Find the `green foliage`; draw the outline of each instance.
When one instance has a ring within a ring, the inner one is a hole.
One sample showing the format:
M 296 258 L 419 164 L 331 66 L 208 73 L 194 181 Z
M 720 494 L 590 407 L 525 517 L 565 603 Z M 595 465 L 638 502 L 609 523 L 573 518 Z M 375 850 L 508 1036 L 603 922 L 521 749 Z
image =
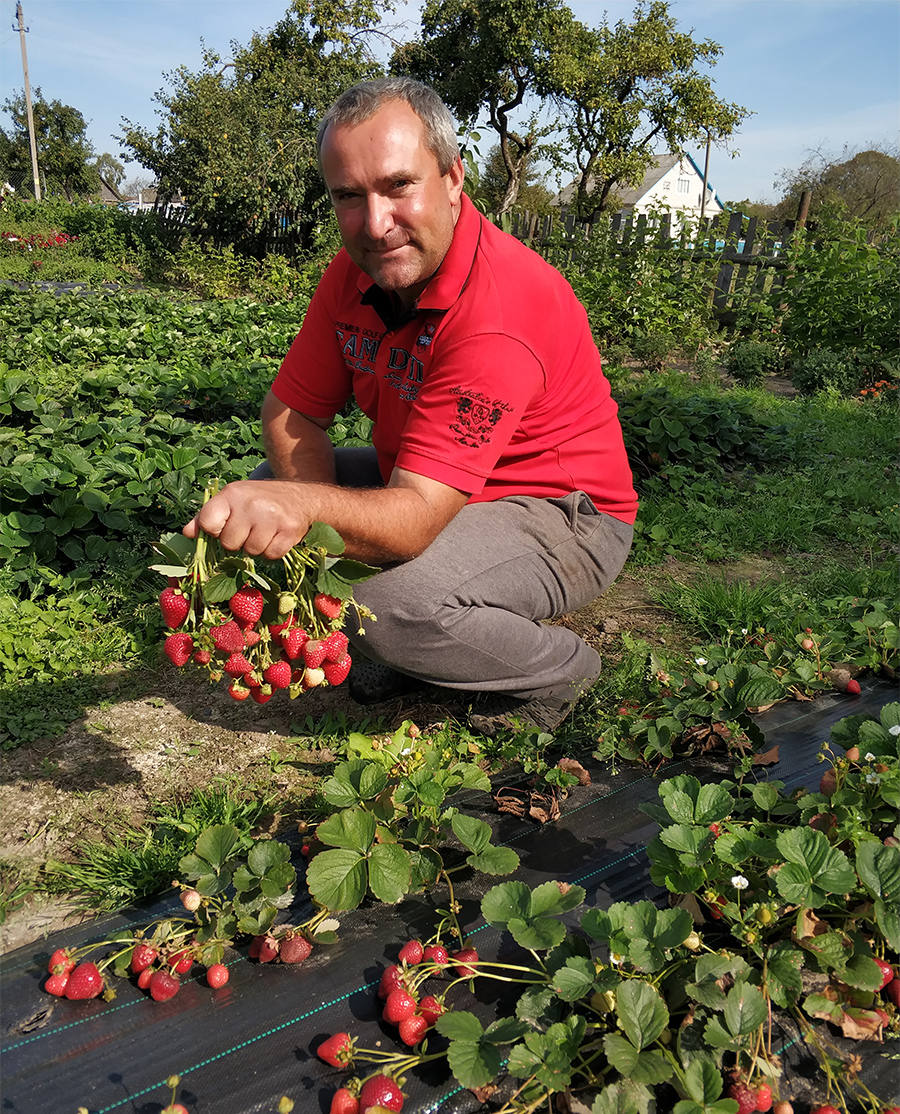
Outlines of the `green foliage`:
M 791 366 L 791 379 L 800 391 L 806 394 L 812 394 L 824 390 L 830 390 L 845 396 L 854 393 L 862 384 L 865 374 L 853 352 L 838 352 L 825 348 L 810 351 L 807 355 L 795 360 Z
M 760 386 L 766 375 L 778 369 L 780 362 L 777 352 L 768 344 L 750 339 L 741 339 L 734 342 L 729 349 L 725 361 L 725 366 L 735 381 L 746 387 Z
M 314 136 L 320 116 L 341 91 L 363 78 L 377 76 L 380 70 L 367 45 L 367 35 L 378 23 L 381 7 L 376 0 L 337 4 L 330 0 L 294 1 L 283 18 L 266 34 L 256 34 L 247 46 L 234 45 L 233 61 L 226 65 L 214 51 L 204 51 L 202 70 L 193 74 L 184 65 L 168 76 L 170 90 L 156 95 L 164 123 L 154 132 L 127 122 L 121 141 L 134 159 L 153 173 L 165 198 L 179 191 L 188 199 L 193 226 L 221 246 L 229 245 L 261 259 L 268 230 L 288 224 L 296 249 L 309 249 L 327 212 L 327 196 L 318 169 Z
M 782 171 L 780 183 L 785 192 L 774 211 L 775 215 L 790 219 L 796 215 L 801 191 L 812 190 L 808 217 L 815 222 L 824 215 L 838 213 L 843 217 L 862 221 L 867 227 L 882 228 L 888 227 L 900 208 L 900 161 L 894 152 L 871 149 L 855 153 L 839 161 L 819 152 L 813 153 L 799 169 Z
M 86 135 L 87 125 L 82 114 L 72 107 L 55 100 L 47 102 L 39 86 L 32 91 L 31 103 L 33 127 L 39 166 L 47 182 L 43 188 L 44 192 L 58 190 L 69 201 L 99 193 L 100 183 L 97 166 L 91 161 L 95 153 Z M 0 129 L 0 173 L 7 179 L 13 177 L 20 182 L 25 195 L 34 188 L 27 108 L 24 91 L 3 103 L 3 108 L 13 122 L 10 132 Z

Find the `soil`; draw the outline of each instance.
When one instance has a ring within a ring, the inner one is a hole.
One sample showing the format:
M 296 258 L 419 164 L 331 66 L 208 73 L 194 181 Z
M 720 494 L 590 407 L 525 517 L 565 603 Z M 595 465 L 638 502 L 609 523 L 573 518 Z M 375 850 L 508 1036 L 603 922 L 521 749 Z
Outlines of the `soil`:
M 466 704 L 450 690 L 428 690 L 429 700 L 415 694 L 368 708 L 353 703 L 346 686 L 316 690 L 294 701 L 277 699 L 264 706 L 233 702 L 223 685 L 209 686 L 203 673 L 176 670 L 166 664 L 155 671 L 111 671 L 106 677 L 107 695 L 59 736 L 30 742 L 5 755 L 3 783 L 0 787 L 0 859 L 21 876 L 32 877 L 50 860 L 69 861 L 78 846 L 148 822 L 151 803 L 189 797 L 192 791 L 226 778 L 236 790 L 297 803 L 292 818 L 275 814 L 268 820 L 271 830 L 294 823 L 321 770 L 333 760 L 318 734 L 342 730 L 391 731 L 406 718 L 423 727 L 465 717 Z M 611 662 L 621 654 L 621 634 L 627 631 L 653 645 L 674 644 L 683 638 L 667 612 L 652 601 L 653 585 L 696 575 L 697 568 L 674 561 L 660 568 L 641 571 L 641 578 L 624 573 L 610 590 L 590 606 L 561 619 Z M 90 916 L 68 901 L 32 895 L 0 925 L 0 953 L 15 949 Z M 783 572 L 771 562 L 760 559 L 720 567 L 721 574 L 754 581 Z

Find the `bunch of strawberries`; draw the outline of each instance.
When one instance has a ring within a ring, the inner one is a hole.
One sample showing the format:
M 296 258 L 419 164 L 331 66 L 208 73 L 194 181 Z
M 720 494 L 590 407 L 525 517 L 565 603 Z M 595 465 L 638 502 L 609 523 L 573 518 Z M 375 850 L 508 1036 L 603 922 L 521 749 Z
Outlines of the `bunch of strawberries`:
M 351 665 L 347 637 L 343 630 L 352 605 L 358 617 L 375 617 L 352 599 L 352 585 L 378 570 L 340 557 L 344 543 L 333 529 L 317 522 L 301 544 L 292 548 L 282 560 L 283 575 L 276 578 L 258 569 L 252 557 L 224 551 L 216 539 L 201 532 L 195 543 L 177 534 L 166 535 L 154 548 L 166 563 L 150 566 L 167 577 L 169 585 L 159 594 L 159 604 L 169 633 L 164 642 L 165 655 L 179 668 L 191 662 L 207 670 L 213 683 L 224 679 L 234 700 L 267 703 L 278 690 L 287 690 L 291 698 L 322 685 L 339 685 L 348 675 Z
M 351 664 L 347 637 L 340 628 L 347 608 L 344 601 L 323 593 L 316 593 L 305 616 L 297 615 L 298 598 L 289 592 L 277 596 L 277 618 L 269 623 L 262 621 L 267 602 L 262 589 L 246 583 L 227 600 L 230 617 L 219 611 L 208 612 L 199 623 L 191 622 L 194 612 L 188 588 L 170 585 L 160 593 L 159 602 L 165 624 L 173 631 L 165 639 L 164 651 L 173 664 L 181 668 L 191 661 L 208 670 L 213 683 L 228 677 L 229 694 L 238 701 L 250 699 L 264 704 L 281 688 L 289 691 L 291 698 L 322 684 L 338 685 L 347 677 Z

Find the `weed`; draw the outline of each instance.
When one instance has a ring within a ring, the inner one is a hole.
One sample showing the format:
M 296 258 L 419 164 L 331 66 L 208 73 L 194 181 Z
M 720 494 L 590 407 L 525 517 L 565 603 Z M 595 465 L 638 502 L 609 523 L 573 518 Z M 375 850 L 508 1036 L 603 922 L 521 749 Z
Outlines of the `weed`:
M 781 613 L 784 600 L 784 589 L 778 582 L 762 581 L 754 585 L 743 579 L 728 580 L 705 572 L 690 584 L 672 581 L 670 585 L 656 590 L 653 597 L 682 621 L 689 624 L 711 641 L 720 640 L 728 630 L 751 630 L 768 624 L 772 616 Z

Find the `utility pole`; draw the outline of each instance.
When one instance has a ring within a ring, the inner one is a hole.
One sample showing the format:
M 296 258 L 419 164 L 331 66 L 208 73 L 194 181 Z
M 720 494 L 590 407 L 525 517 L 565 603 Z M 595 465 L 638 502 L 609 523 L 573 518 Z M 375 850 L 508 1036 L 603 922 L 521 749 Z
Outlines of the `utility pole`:
M 707 136 L 702 191 L 700 218 L 701 223 L 705 216 L 707 197 L 711 137 L 707 130 Z
M 41 199 L 41 193 L 32 107 L 27 58 L 24 21 L 21 3 L 17 3 L 16 12 L 21 45 L 24 81 L 24 90 L 29 136 L 35 198 L 38 203 Z

